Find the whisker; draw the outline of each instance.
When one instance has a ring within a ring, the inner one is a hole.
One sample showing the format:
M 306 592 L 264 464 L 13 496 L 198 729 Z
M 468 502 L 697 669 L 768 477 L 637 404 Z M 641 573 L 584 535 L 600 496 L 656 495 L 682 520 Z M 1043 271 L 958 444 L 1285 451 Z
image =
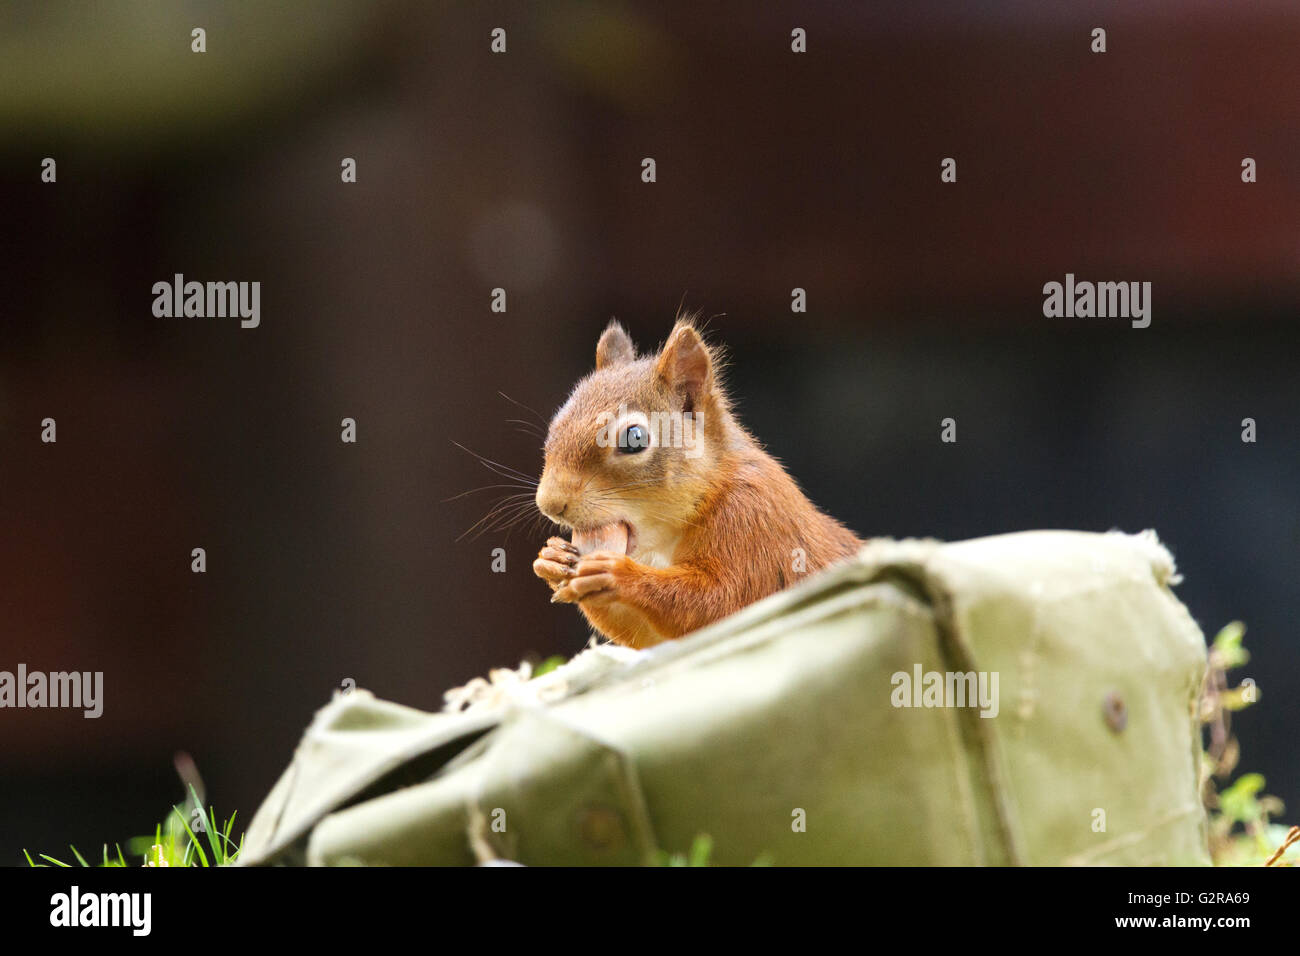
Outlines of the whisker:
M 453 441 L 454 445 L 474 457 L 487 468 L 500 476 L 509 479 L 523 481 L 533 488 L 538 484 L 537 480 L 528 475 L 500 463 L 487 458 L 471 450 L 457 442 Z
M 506 422 L 517 426 L 516 430 L 522 433 L 545 439 L 545 433 L 540 430 L 534 423 L 521 419 L 507 419 Z
M 457 542 L 477 531 L 476 538 L 490 529 L 497 519 L 503 514 L 517 509 L 522 510 L 533 506 L 532 496 L 516 495 L 504 497 L 493 505 L 486 514 L 457 538 Z M 527 497 L 528 500 L 519 500 Z
M 525 532 L 534 534 L 534 536 L 540 533 L 543 521 L 550 521 L 538 511 L 531 521 L 525 522 L 524 526 Z M 516 522 L 506 530 L 506 540 L 508 540 L 511 533 L 519 526 L 517 522 L 521 519 L 516 519 Z
M 499 394 L 508 401 L 533 415 L 544 428 L 547 426 L 547 423 L 537 411 L 530 407 L 510 397 L 498 389 Z
M 595 494 L 602 494 L 608 492 L 612 492 L 628 490 L 636 488 L 659 484 L 661 480 L 656 478 L 652 478 L 613 486 L 609 488 L 600 490 Z
M 529 486 L 518 484 L 493 484 L 471 489 L 451 497 L 442 499 L 443 503 L 454 501 L 472 494 L 488 490 L 507 488 L 529 489 Z M 528 489 L 527 494 L 531 497 L 533 493 Z
M 530 505 L 520 504 L 504 510 L 489 526 L 484 528 L 482 533 L 494 532 L 511 528 L 530 513 Z

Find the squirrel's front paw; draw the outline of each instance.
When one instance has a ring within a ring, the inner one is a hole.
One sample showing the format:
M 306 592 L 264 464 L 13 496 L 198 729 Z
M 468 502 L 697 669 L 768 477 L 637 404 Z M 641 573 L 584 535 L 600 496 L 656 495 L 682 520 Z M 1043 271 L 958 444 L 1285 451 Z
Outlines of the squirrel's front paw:
M 576 602 L 605 603 L 618 599 L 619 579 L 626 574 L 631 562 L 627 555 L 604 551 L 599 551 L 579 558 L 572 575 L 552 596 L 552 603 L 569 603 Z
M 578 550 L 571 543 L 559 537 L 551 537 L 541 550 L 533 565 L 534 573 L 547 582 L 553 590 L 559 589 L 573 577 L 579 560 Z

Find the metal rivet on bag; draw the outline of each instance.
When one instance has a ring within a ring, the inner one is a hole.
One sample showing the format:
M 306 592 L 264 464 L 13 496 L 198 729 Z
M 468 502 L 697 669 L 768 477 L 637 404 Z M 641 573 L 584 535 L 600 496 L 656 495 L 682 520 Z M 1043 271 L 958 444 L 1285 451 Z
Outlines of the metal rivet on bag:
M 591 847 L 600 850 L 610 849 L 622 843 L 624 838 L 621 816 L 610 807 L 592 806 L 580 811 L 579 828 L 582 839 Z
M 1107 725 L 1116 733 L 1124 731 L 1127 721 L 1127 708 L 1119 693 L 1112 691 L 1106 695 L 1103 706 L 1103 712 Z

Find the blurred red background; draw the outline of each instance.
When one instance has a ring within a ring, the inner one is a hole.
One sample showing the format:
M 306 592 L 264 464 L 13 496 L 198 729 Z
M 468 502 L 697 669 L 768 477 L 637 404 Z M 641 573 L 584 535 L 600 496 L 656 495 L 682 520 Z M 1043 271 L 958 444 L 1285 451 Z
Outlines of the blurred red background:
M 103 6 L 10 3 L 0 14 L 0 187 L 3 191 L 0 415 L 0 669 L 103 670 L 106 712 L 93 722 L 67 711 L 0 711 L 0 864 L 74 841 L 82 850 L 148 830 L 181 794 L 171 754 L 192 752 L 219 811 L 252 814 L 314 711 L 346 679 L 417 708 L 438 708 L 443 689 L 526 656 L 576 653 L 587 633 L 572 609 L 553 607 L 529 568 L 540 534 L 461 536 L 490 506 L 490 496 L 446 500 L 494 479 L 453 441 L 530 474 L 540 470 L 540 444 L 506 422 L 522 414 L 498 390 L 548 416 L 589 365 L 599 329 L 615 313 L 646 349 L 664 338 L 679 303 L 702 310 L 734 361 L 730 378 L 742 417 L 822 505 L 865 535 L 964 537 L 1036 527 L 1158 529 L 1187 575 L 1179 593 L 1208 633 L 1241 617 L 1263 701 L 1239 720 L 1244 764 L 1300 810 L 1294 596 L 1300 531 L 1295 317 L 1300 299 L 1300 9 L 1293 3 L 690 4 L 564 3 Z M 1043 318 L 1041 286 L 1065 276 L 1153 282 L 1153 324 Z M 262 326 L 242 331 L 235 320 L 154 318 L 151 285 L 178 272 L 195 279 L 262 282 Z M 939 420 L 958 419 L 957 445 L 938 443 Z M 958 183 L 940 184 L 939 161 L 957 158 Z M 358 444 L 339 442 L 341 418 L 358 420 Z M 791 288 L 808 290 L 808 314 L 790 313 Z M 58 444 L 38 441 L 44 417 L 58 420 Z M 1240 442 L 1242 418 L 1258 420 L 1259 443 Z M 57 184 L 39 181 L 43 157 L 58 159 Z M 208 572 L 190 573 L 191 548 L 207 549 Z M 207 29 L 207 53 L 190 52 L 191 27 Z M 490 573 L 492 548 L 507 549 L 508 573 Z M 340 183 L 342 158 L 357 159 L 358 182 Z M 807 29 L 808 53 L 790 52 L 793 27 Z M 490 52 L 492 28 L 507 29 L 507 54 Z M 1240 181 L 1245 156 L 1258 161 L 1258 183 Z M 494 287 L 507 289 L 508 312 L 489 310 Z M 1096 26 L 1107 29 L 1107 53 L 1089 51 Z M 640 181 L 645 156 L 657 159 L 658 182 Z

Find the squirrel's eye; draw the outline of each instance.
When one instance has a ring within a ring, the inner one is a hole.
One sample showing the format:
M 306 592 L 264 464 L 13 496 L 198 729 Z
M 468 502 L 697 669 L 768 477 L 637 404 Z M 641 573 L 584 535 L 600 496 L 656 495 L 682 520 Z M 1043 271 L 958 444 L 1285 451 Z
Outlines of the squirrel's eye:
M 643 451 L 650 444 L 650 437 L 646 428 L 638 424 L 632 424 L 625 427 L 619 437 L 618 447 L 621 454 L 633 454 Z

